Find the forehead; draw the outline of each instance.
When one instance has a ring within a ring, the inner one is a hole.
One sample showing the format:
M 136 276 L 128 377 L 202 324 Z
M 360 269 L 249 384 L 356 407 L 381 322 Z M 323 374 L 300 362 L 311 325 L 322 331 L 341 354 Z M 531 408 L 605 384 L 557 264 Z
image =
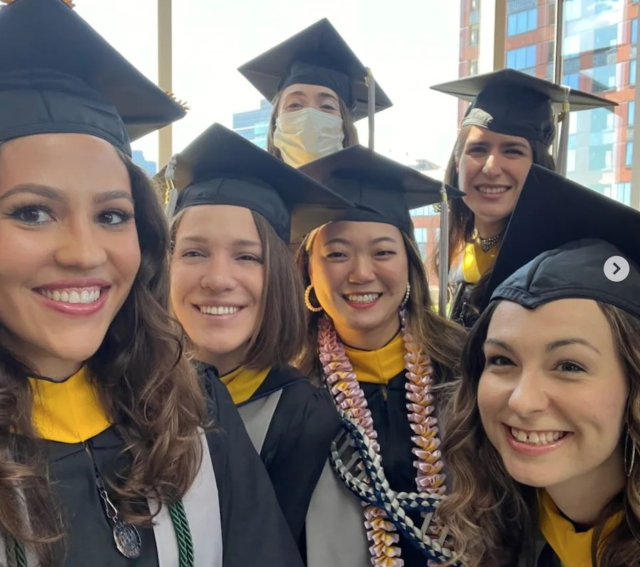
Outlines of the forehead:
M 534 309 L 528 309 L 516 303 L 504 300 L 499 303 L 491 319 L 486 338 L 493 338 L 514 344 L 520 342 L 531 348 L 543 346 L 550 342 L 567 338 L 579 338 L 587 340 L 599 348 L 614 350 L 613 334 L 605 315 L 594 300 L 586 299 L 561 299 L 540 306 Z
M 60 189 L 71 187 L 83 187 L 88 190 L 93 186 L 106 190 L 121 189 L 130 189 L 130 181 L 126 167 L 115 148 L 105 140 L 85 134 L 40 134 L 19 138 L 5 142 L 0 145 L 0 191 L 7 190 L 16 185 L 28 183 L 45 185 Z
M 300 84 L 293 84 L 286 88 L 282 93 L 282 99 L 292 96 L 315 97 L 323 95 L 338 99 L 337 93 L 330 88 L 318 85 Z
M 529 146 L 529 142 L 524 137 L 514 136 L 494 132 L 488 129 L 477 126 L 471 126 L 466 142 L 484 142 L 494 144 L 523 144 Z
M 326 224 L 319 230 L 316 241 L 322 244 L 327 243 L 336 238 L 344 239 L 354 244 L 365 244 L 373 240 L 380 238 L 390 238 L 399 243 L 403 242 L 401 231 L 396 227 L 386 223 L 370 222 L 340 221 Z
M 211 238 L 230 240 L 244 239 L 259 240 L 259 234 L 251 211 L 247 208 L 230 205 L 196 205 L 184 210 L 176 235 L 178 239 L 190 237 Z

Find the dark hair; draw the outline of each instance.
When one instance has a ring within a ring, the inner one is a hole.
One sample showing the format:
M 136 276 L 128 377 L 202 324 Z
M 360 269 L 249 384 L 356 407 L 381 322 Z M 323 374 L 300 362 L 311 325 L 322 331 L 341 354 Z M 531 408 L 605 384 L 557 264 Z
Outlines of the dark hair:
M 461 350 L 466 334 L 461 327 L 434 313 L 426 274 L 417 245 L 413 237 L 402 232 L 403 239 L 408 261 L 411 290 L 410 298 L 406 306 L 409 327 L 418 344 L 423 348 L 425 352 L 439 367 L 438 377 L 442 383 L 457 378 Z M 304 374 L 318 383 L 322 381 L 323 371 L 318 355 L 318 321 L 322 313 L 313 313 L 309 319 L 309 326 L 305 333 L 305 344 L 298 362 L 298 366 Z M 296 262 L 305 286 L 310 285 L 309 268 L 312 247 L 317 231 L 315 231 L 306 236 L 296 255 Z M 311 293 L 312 304 L 318 305 L 318 299 Z
M 518 559 L 525 558 L 527 567 L 535 566 L 534 535 L 538 531 L 537 490 L 518 483 L 509 476 L 498 453 L 484 433 L 477 404 L 478 383 L 485 366 L 483 347 L 492 317 L 499 302 L 492 302 L 470 332 L 463 354 L 462 379 L 456 384 L 447 409 L 446 435 L 443 444 L 443 458 L 451 472 L 452 486 L 448 497 L 439 508 L 440 519 L 452 534 L 458 556 L 464 555 L 467 567 L 486 565 L 502 567 L 518 564 Z M 592 552 L 593 565 L 599 567 L 630 567 L 636 564 L 640 551 L 640 541 L 633 535 L 640 532 L 640 467 L 636 467 L 628 481 L 625 490 L 605 507 L 595 527 Z M 640 320 L 611 305 L 598 303 L 611 328 L 618 354 L 630 384 L 627 427 L 632 442 L 640 447 Z M 624 511 L 624 519 L 605 540 L 600 537 L 606 520 L 617 511 Z
M 204 394 L 195 371 L 182 355 L 182 335 L 176 323 L 167 316 L 169 275 L 168 260 L 168 231 L 160 205 L 148 178 L 126 155 L 119 154 L 128 171 L 136 210 L 135 219 L 141 253 L 141 264 L 128 297 L 111 324 L 101 346 L 87 363 L 90 378 L 95 384 L 105 411 L 123 440 L 131 465 L 112 487 L 121 514 L 129 522 L 143 526 L 151 526 L 152 516 L 146 506 L 146 497 L 164 504 L 172 504 L 184 495 L 195 477 L 202 458 L 202 447 L 198 427 L 205 424 Z M 0 453 L 11 456 L 0 461 L 0 527 L 3 535 L 31 544 L 41 567 L 59 567 L 64 561 L 64 522 L 60 508 L 52 492 L 47 472 L 45 444 L 39 439 L 32 424 L 32 392 L 27 378 L 31 373 L 27 361 L 19 361 L 0 343 Z
M 357 130 L 355 124 L 353 113 L 347 107 L 341 97 L 338 97 L 340 115 L 343 121 L 343 131 L 344 133 L 343 148 L 351 147 L 359 143 Z M 276 127 L 276 121 L 278 117 L 278 108 L 283 91 L 280 91 L 274 98 L 272 102 L 273 109 L 269 121 L 269 126 L 267 136 L 267 150 L 270 154 L 282 159 L 280 150 L 274 144 L 274 134 Z
M 265 218 L 258 213 L 251 211 L 263 247 L 264 263 L 264 285 L 262 293 L 261 309 L 259 314 L 255 331 L 249 343 L 244 357 L 246 367 L 256 369 L 284 366 L 297 357 L 302 347 L 306 325 L 306 310 L 304 306 L 302 283 L 288 247 Z M 175 245 L 177 234 L 186 208 L 174 218 L 171 224 L 171 248 Z
M 453 199 L 449 205 L 449 267 L 463 250 L 466 244 L 471 242 L 475 228 L 475 221 L 474 214 L 462 199 Z M 464 126 L 460 131 L 456 143 L 445 172 L 445 182 L 454 187 L 460 189 L 458 173 L 456 163 L 463 151 L 472 126 Z M 555 172 L 555 163 L 547 148 L 542 142 L 528 140 L 532 150 L 533 163 Z M 436 263 L 440 260 L 436 257 Z

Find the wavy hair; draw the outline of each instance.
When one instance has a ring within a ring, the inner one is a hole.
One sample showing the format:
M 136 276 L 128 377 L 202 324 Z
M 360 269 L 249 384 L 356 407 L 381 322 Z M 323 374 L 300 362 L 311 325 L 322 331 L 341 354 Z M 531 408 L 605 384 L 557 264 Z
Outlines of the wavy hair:
M 477 403 L 478 384 L 485 365 L 483 347 L 491 319 L 499 302 L 492 302 L 471 331 L 463 353 L 462 377 L 450 399 L 447 411 L 446 435 L 443 444 L 443 458 L 449 470 L 452 483 L 449 496 L 439 507 L 439 517 L 453 536 L 457 558 L 464 558 L 465 567 L 485 566 L 508 567 L 523 560 L 527 567 L 535 566 L 534 538 L 538 530 L 537 490 L 519 483 L 509 476 L 498 453 L 484 433 Z M 603 509 L 594 529 L 592 560 L 593 567 L 632 567 L 640 555 L 640 469 L 636 466 L 627 482 L 626 488 Z M 640 320 L 611 305 L 598 303 L 609 324 L 629 382 L 627 429 L 631 440 L 640 449 Z M 624 511 L 624 520 L 606 539 L 601 537 L 605 522 L 614 512 Z
M 100 347 L 87 363 L 90 377 L 95 384 L 103 407 L 124 442 L 123 454 L 127 455 L 130 465 L 120 478 L 109 480 L 122 517 L 133 524 L 148 527 L 159 510 L 149 511 L 146 498 L 155 499 L 161 506 L 174 503 L 183 497 L 194 479 L 202 459 L 199 427 L 207 425 L 204 394 L 195 371 L 183 356 L 183 338 L 178 326 L 167 314 L 169 279 L 168 254 L 168 232 L 162 209 L 149 179 L 126 155 L 120 154 L 129 174 L 136 211 L 135 219 L 141 253 L 141 264 L 129 295 L 112 322 Z M 31 373 L 27 362 L 18 360 L 0 343 L 0 451 L 5 457 L 0 462 L 0 530 L 6 540 L 13 539 L 30 545 L 42 567 L 60 567 L 65 560 L 65 529 L 64 518 L 47 475 L 46 443 L 39 439 L 32 424 L 32 392 L 27 378 Z

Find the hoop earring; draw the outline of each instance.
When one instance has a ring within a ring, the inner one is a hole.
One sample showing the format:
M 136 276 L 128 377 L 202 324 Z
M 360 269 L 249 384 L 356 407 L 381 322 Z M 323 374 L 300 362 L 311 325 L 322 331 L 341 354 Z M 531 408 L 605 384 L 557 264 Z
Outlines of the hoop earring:
M 627 457 L 628 453 L 628 446 L 630 438 L 628 428 L 625 439 L 624 456 L 624 464 L 626 476 L 630 477 L 633 471 L 634 466 L 635 462 L 636 450 L 636 446 L 635 442 L 631 439 L 632 450 L 631 453 L 630 464 L 629 466 Z
M 404 296 L 400 306 L 401 308 L 405 307 L 408 302 L 410 298 L 411 286 L 411 285 L 408 281 L 406 292 Z
M 306 308 L 310 311 L 315 313 L 323 311 L 323 309 L 321 306 L 317 307 L 313 306 L 311 302 L 311 291 L 313 290 L 313 286 L 310 284 L 305 290 L 305 294 L 304 299 Z

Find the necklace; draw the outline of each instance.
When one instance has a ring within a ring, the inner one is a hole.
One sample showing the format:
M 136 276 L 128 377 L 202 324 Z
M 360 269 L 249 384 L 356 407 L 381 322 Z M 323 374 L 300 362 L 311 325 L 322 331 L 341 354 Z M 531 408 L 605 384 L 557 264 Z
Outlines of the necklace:
M 407 328 L 406 310 L 400 309 L 401 328 L 406 351 L 405 362 L 407 380 L 406 389 L 408 416 L 411 428 L 415 434 L 412 438 L 414 445 L 412 452 L 418 459 L 413 463 L 417 470 L 416 484 L 419 491 L 434 495 L 442 495 L 445 491 L 445 476 L 442 472 L 443 466 L 439 449 L 440 443 L 438 436 L 437 418 L 432 415 L 435 409 L 434 398 L 431 392 L 433 381 L 433 370 L 430 359 L 423 352 Z M 319 322 L 319 356 L 324 369 L 326 383 L 342 416 L 361 428 L 370 442 L 371 450 L 379 456 L 380 450 L 372 417 L 363 391 L 358 382 L 357 377 L 331 322 L 325 315 Z M 400 540 L 394 522 L 389 521 L 384 510 L 377 506 L 369 504 L 364 509 L 365 523 L 368 539 L 374 543 L 370 549 L 375 567 L 401 567 L 400 548 L 395 545 Z M 442 529 L 435 525 L 430 528 L 430 535 L 438 536 Z
M 501 241 L 503 236 L 503 231 L 499 234 L 488 238 L 483 238 L 476 234 L 476 239 L 485 253 L 495 247 Z

